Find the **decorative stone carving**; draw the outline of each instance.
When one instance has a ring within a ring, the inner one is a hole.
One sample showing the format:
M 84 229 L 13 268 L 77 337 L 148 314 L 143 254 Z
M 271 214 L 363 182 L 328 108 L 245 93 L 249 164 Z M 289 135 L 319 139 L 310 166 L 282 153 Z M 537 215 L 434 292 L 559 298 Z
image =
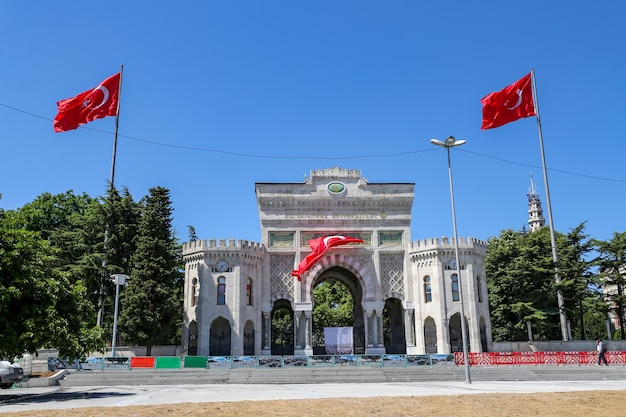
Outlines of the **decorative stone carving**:
M 271 271 L 270 272 L 271 292 L 272 298 L 286 295 L 293 298 L 294 286 L 294 279 L 291 273 L 294 267 L 295 255 L 271 255 L 270 264 Z

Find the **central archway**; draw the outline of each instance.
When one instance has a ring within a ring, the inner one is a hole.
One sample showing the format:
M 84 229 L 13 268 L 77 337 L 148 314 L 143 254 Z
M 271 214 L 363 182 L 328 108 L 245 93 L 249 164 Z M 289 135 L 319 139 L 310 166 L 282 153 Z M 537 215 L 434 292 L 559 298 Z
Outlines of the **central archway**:
M 350 271 L 337 265 L 324 271 L 318 275 L 311 286 L 311 300 L 313 300 L 313 290 L 319 285 L 328 281 L 336 281 L 346 288 L 352 297 L 353 303 L 352 308 L 353 326 L 353 352 L 356 354 L 365 354 L 365 320 L 362 306 L 363 290 L 356 276 Z M 322 355 L 326 353 L 324 344 L 320 344 L 319 338 L 314 337 L 313 344 L 313 355 Z M 314 318 L 313 323 L 313 331 L 314 335 L 323 332 L 323 323 L 319 323 Z

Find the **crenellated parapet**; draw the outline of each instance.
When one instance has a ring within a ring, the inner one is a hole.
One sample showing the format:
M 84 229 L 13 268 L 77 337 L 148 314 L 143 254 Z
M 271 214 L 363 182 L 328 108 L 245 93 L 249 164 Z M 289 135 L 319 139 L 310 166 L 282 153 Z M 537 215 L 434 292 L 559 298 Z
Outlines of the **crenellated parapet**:
M 443 238 L 430 238 L 411 242 L 409 253 L 409 258 L 415 262 L 422 262 L 440 256 L 454 256 L 455 252 L 455 238 L 441 237 Z M 485 257 L 487 249 L 487 242 L 472 237 L 464 238 L 459 238 L 459 256 L 472 256 Z
M 187 255 L 203 251 L 207 251 L 240 250 L 245 250 L 255 252 L 262 252 L 265 250 L 263 244 L 240 239 L 239 240 L 233 239 L 210 239 L 206 240 L 197 240 L 183 243 L 183 255 Z
M 197 240 L 183 243 L 183 261 L 188 262 L 196 259 L 211 258 L 215 258 L 221 256 L 247 258 L 256 258 L 260 259 L 266 251 L 262 243 L 239 239 L 209 239 L 207 240 Z

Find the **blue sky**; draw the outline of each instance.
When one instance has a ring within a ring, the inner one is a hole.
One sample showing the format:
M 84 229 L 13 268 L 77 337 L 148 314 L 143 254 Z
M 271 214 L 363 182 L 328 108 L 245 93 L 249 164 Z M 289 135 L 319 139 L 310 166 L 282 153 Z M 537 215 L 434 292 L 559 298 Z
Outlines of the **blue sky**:
M 565 233 L 586 220 L 586 232 L 596 239 L 610 239 L 613 233 L 625 231 L 626 176 L 625 172 L 626 139 L 624 135 L 626 54 L 626 4 L 620 0 L 552 2 L 460 1 L 201 1 L 106 2 L 6 0 L 0 6 L 0 178 L 1 208 L 19 208 L 44 192 L 104 194 L 109 180 L 115 118 L 109 116 L 70 132 L 53 133 L 56 102 L 92 88 L 124 66 L 115 184 L 139 199 L 154 185 L 170 188 L 174 209 L 174 225 L 179 239 L 187 240 L 187 225 L 194 225 L 200 238 L 261 240 L 254 182 L 300 182 L 311 170 L 338 167 L 360 170 L 370 182 L 415 182 L 412 240 L 453 235 L 445 149 L 432 146 L 428 139 L 454 136 L 468 143 L 452 151 L 458 234 L 485 240 L 508 228 L 519 230 L 528 223 L 526 195 L 532 173 L 546 210 L 537 121 L 533 117 L 481 132 L 481 98 L 535 70 L 555 229 Z

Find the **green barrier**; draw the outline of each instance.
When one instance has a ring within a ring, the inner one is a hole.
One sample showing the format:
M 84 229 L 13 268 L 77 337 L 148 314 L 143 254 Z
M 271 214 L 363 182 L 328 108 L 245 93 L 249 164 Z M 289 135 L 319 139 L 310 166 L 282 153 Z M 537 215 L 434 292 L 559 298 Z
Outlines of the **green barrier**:
M 205 356 L 185 356 L 184 361 L 184 368 L 206 368 L 207 366 L 207 357 Z
M 180 357 L 156 357 L 155 369 L 180 369 L 181 363 L 181 361 Z

